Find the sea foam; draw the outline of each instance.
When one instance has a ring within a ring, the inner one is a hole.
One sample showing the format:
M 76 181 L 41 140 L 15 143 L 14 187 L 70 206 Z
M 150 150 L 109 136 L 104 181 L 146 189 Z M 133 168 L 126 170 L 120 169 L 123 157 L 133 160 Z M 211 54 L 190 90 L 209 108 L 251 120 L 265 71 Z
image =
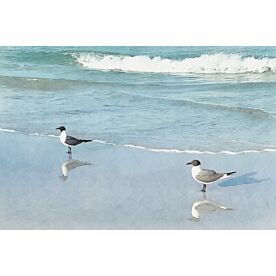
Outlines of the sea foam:
M 159 73 L 177 74 L 196 73 L 203 73 L 207 74 L 224 73 L 234 74 L 249 73 L 257 73 L 276 72 L 276 58 L 271 58 L 265 57 L 261 58 L 251 57 L 243 57 L 237 54 L 226 54 L 222 53 L 212 54 L 204 54 L 198 57 L 179 59 L 171 59 L 158 57 L 138 56 L 129 56 L 106 54 L 97 54 L 92 52 L 90 53 L 73 53 L 72 55 L 77 61 L 80 64 L 86 68 L 97 70 L 115 70 L 127 72 Z
M 254 149 L 251 149 L 239 151 L 231 151 L 227 150 L 219 151 L 209 151 L 191 150 L 187 149 L 187 150 L 176 149 L 156 148 L 152 148 L 141 145 L 127 144 L 117 144 L 101 140 L 92 140 L 97 143 L 109 145 L 117 147 L 125 147 L 154 152 L 164 153 L 189 154 L 209 154 L 214 155 L 218 154 L 235 155 L 250 153 L 272 152 L 276 152 L 276 147 L 274 148 L 267 148 L 258 150 Z

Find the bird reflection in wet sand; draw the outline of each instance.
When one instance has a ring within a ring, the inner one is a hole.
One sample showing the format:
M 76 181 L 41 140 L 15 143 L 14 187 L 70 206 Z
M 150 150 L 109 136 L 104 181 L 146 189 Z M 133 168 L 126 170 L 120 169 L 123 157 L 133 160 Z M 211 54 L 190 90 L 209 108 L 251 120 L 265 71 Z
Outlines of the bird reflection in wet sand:
M 69 159 L 67 161 L 63 162 L 61 168 L 62 172 L 62 176 L 60 176 L 61 179 L 65 181 L 67 180 L 68 176 L 68 172 L 80 166 L 93 165 L 90 163 L 85 161 L 81 161 L 72 159 L 71 155 L 69 155 Z
M 205 192 L 203 195 L 203 200 L 195 201 L 192 206 L 191 212 L 193 219 L 197 219 L 196 220 L 200 219 L 202 213 L 209 213 L 214 212 L 220 210 L 234 210 L 233 208 L 227 207 L 219 203 L 207 199 Z

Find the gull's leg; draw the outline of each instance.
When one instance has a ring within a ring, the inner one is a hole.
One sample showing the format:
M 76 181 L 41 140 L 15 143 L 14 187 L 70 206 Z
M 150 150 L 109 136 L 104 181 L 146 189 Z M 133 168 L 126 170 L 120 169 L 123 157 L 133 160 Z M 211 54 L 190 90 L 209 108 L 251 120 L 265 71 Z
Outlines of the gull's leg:
M 72 154 L 72 151 L 70 146 L 68 146 L 68 153 L 69 155 Z
M 201 191 L 205 193 L 206 191 L 206 184 L 203 184 L 203 187 Z

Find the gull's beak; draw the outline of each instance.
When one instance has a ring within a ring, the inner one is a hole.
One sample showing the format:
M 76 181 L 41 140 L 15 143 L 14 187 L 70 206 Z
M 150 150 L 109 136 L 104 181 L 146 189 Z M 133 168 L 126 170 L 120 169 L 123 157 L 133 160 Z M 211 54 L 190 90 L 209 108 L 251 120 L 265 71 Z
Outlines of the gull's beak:
M 57 129 L 61 130 L 60 129 L 59 127 L 57 128 L 55 129 Z
M 192 162 L 188 162 L 188 163 L 185 164 L 187 165 L 192 165 Z

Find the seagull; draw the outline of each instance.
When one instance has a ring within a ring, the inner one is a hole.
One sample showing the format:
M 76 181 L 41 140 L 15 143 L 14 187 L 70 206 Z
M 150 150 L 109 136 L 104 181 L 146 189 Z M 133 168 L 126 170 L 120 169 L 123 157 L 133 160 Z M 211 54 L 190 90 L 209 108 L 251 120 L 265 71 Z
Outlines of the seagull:
M 61 143 L 68 147 L 68 154 L 72 154 L 72 152 L 71 147 L 83 143 L 89 142 L 93 141 L 91 140 L 78 139 L 71 136 L 68 136 L 66 132 L 66 128 L 63 126 L 61 126 L 55 129 L 59 129 L 61 133 L 60 134 L 60 139 Z
M 204 192 L 206 191 L 206 186 L 218 180 L 224 179 L 237 172 L 219 173 L 213 170 L 203 169 L 201 168 L 201 164 L 199 160 L 194 160 L 192 161 L 187 163 L 186 165 L 192 165 L 192 176 L 194 179 L 195 180 L 200 183 L 203 184 L 203 187 L 201 191 Z

